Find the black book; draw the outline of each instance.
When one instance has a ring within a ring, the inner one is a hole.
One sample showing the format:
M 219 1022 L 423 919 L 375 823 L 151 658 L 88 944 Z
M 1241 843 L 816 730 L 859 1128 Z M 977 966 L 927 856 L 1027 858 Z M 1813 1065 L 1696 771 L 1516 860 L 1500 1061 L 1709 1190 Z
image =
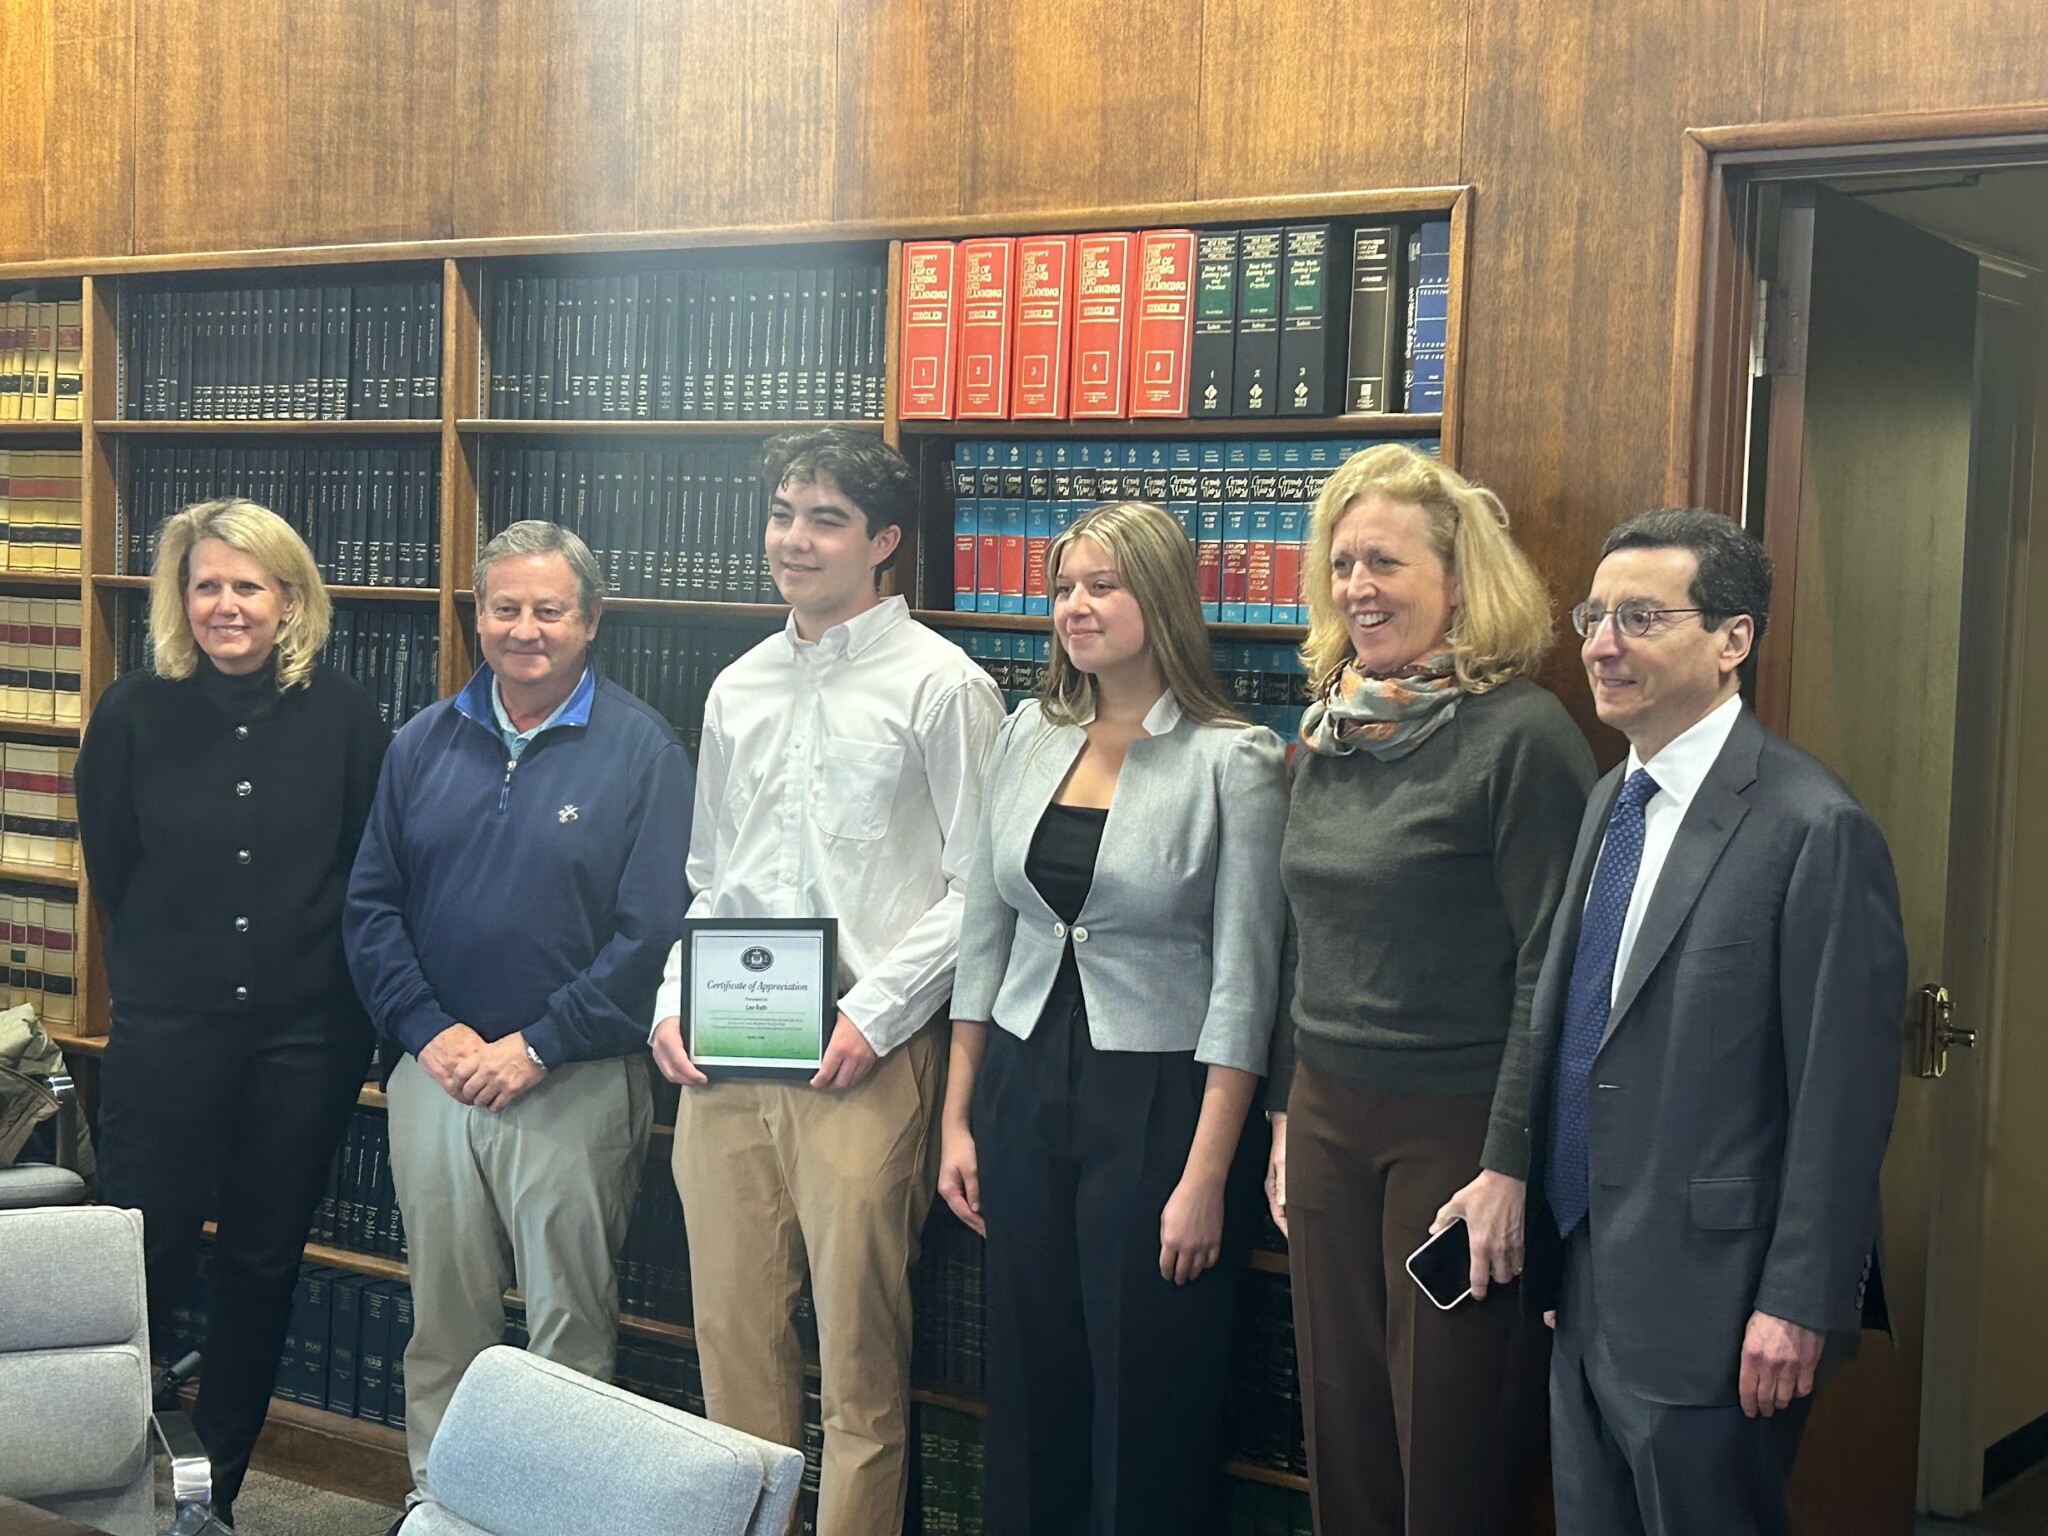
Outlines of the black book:
M 390 322 L 387 337 L 386 373 L 389 379 L 388 393 L 382 414 L 390 418 L 404 419 L 413 415 L 411 399 L 416 328 L 418 324 L 416 285 L 388 285 Z
M 773 364 L 773 388 L 767 414 L 778 420 L 791 420 L 794 413 L 794 380 L 799 297 L 797 271 L 786 266 L 775 273 L 775 314 Z
M 870 266 L 867 342 L 866 384 L 862 415 L 871 420 L 879 420 L 883 415 L 883 394 L 886 353 L 885 331 L 887 303 L 886 271 L 882 266 Z
M 740 354 L 739 415 L 741 419 L 757 419 L 762 416 L 760 396 L 765 340 L 763 286 L 760 273 L 743 274 Z
M 686 600 L 701 600 L 705 589 L 707 566 L 700 492 L 704 457 L 702 449 L 686 448 L 679 452 L 677 462 L 677 500 L 678 527 L 675 547 L 675 579 L 671 596 Z
M 718 418 L 724 420 L 740 419 L 740 394 L 741 376 L 745 366 L 745 292 L 741 273 L 735 270 L 721 273 L 720 303 L 725 314 L 713 363 L 718 380 Z
M 441 343 L 442 337 L 440 292 L 437 284 L 428 279 L 419 284 L 419 303 L 421 322 L 416 331 L 419 341 L 419 357 L 413 394 L 414 415 L 427 420 L 441 416 Z
M 1237 346 L 1233 365 L 1234 416 L 1274 415 L 1277 408 L 1276 384 L 1279 360 L 1279 329 L 1281 320 L 1283 231 L 1276 229 L 1245 230 L 1241 235 L 1237 316 Z
M 649 344 L 652 397 L 649 412 L 654 419 L 671 420 L 681 415 L 677 365 L 682 333 L 682 276 L 672 268 L 655 275 L 655 298 Z
M 1397 264 L 1402 244 L 1399 227 L 1390 224 L 1363 226 L 1354 231 L 1345 411 L 1356 414 L 1377 414 L 1393 410 L 1393 388 L 1398 372 L 1402 327 L 1397 321 Z
M 510 378 L 510 341 L 512 320 L 514 280 L 499 275 L 493 282 L 490 303 L 490 336 L 487 366 L 489 413 L 494 419 L 512 416 Z
M 1322 417 L 1336 414 L 1340 409 L 1345 349 L 1349 337 L 1342 306 L 1350 288 L 1339 279 L 1337 228 L 1328 223 L 1288 227 L 1285 233 L 1283 317 L 1281 330 L 1279 415 Z
M 513 342 L 516 364 L 514 414 L 521 419 L 533 419 L 539 412 L 541 323 L 540 278 L 531 276 L 520 279 L 517 329 Z
M 693 419 L 703 415 L 703 387 L 705 342 L 708 320 L 705 276 L 699 271 L 686 271 L 680 275 L 680 315 L 677 345 L 673 360 L 676 382 L 676 414 L 679 419 Z
M 835 269 L 830 383 L 829 388 L 829 416 L 837 421 L 850 415 L 849 402 L 851 343 L 854 309 L 858 302 L 858 290 L 853 269 Z
M 353 291 L 344 285 L 327 287 L 322 290 L 322 332 L 320 358 L 321 400 L 319 415 L 322 419 L 345 419 L 349 414 L 353 325 Z
M 793 316 L 791 347 L 790 419 L 811 419 L 817 414 L 813 406 L 813 373 L 810 360 L 815 355 L 816 309 L 818 274 L 816 268 L 801 268 L 794 271 Z
M 839 302 L 836 268 L 819 268 L 813 307 L 815 321 L 812 334 L 810 364 L 812 375 L 810 416 L 816 419 L 828 419 L 834 414 L 831 408 L 831 371 L 833 316 Z
M 619 413 L 619 397 L 622 383 L 620 333 L 626 299 L 622 279 L 612 277 L 600 280 L 596 352 L 596 415 L 601 419 L 614 419 Z

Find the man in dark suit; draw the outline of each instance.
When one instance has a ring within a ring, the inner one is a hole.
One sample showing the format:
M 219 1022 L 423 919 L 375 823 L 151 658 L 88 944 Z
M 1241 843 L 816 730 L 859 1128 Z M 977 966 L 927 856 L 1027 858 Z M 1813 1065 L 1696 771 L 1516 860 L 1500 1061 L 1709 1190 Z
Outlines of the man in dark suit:
M 1884 837 L 1841 782 L 1816 760 L 1763 729 L 1740 703 L 1736 671 L 1765 631 L 1771 575 L 1764 551 L 1731 520 L 1705 511 L 1657 511 L 1626 521 L 1608 537 L 1589 597 L 1573 614 L 1599 717 L 1628 736 L 1630 756 L 1594 788 L 1535 996 L 1528 1290 L 1553 1312 L 1552 1429 L 1558 1529 L 1574 1536 L 1730 1536 L 1787 1531 L 1786 1484 L 1817 1375 L 1856 1340 L 1878 1219 L 1879 1172 L 1896 1102 L 1906 959 L 1895 878 Z

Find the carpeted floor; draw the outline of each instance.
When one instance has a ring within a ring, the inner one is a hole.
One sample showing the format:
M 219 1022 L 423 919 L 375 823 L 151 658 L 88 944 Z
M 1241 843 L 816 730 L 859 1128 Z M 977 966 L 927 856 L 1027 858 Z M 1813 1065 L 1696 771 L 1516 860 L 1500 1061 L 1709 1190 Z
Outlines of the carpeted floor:
M 398 1513 L 395 1509 L 252 1471 L 247 1474 L 235 1511 L 237 1536 L 382 1536 Z M 159 1459 L 158 1504 L 165 1525 L 170 1520 L 171 1497 L 163 1461 Z

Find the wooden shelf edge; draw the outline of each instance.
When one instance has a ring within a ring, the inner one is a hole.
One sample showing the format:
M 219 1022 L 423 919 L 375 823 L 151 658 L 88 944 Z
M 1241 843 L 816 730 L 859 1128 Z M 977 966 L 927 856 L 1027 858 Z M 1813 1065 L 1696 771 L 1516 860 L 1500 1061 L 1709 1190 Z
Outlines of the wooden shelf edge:
M 49 1039 L 63 1051 L 77 1053 L 96 1058 L 104 1052 L 108 1042 L 106 1036 L 90 1036 L 75 1034 L 61 1028 L 55 1028 L 45 1025 L 45 1031 Z
M 429 418 L 343 419 L 266 418 L 262 419 L 116 419 L 96 421 L 93 428 L 101 435 L 135 436 L 144 435 L 408 435 L 437 436 L 443 427 L 441 417 Z
M 903 420 L 901 435 L 946 438 L 1075 438 L 1303 436 L 1426 436 L 1441 433 L 1443 417 L 1439 412 L 1325 417 L 1162 418 L 1054 420 Z
M 75 591 L 82 591 L 84 579 L 82 572 L 64 572 L 12 570 L 0 568 L 0 586 L 15 585 Z
M 1225 1470 L 1227 1475 L 1235 1479 L 1264 1483 L 1305 1493 L 1309 1491 L 1308 1479 L 1303 1474 L 1238 1459 L 1226 1462 Z
M 110 277 L 198 271 L 568 255 L 615 252 L 629 254 L 805 243 L 858 244 L 904 238 L 954 239 L 986 234 L 1025 234 L 1181 225 L 1303 222 L 1314 218 L 1385 213 L 1424 214 L 1447 212 L 1470 190 L 1468 185 L 1336 189 L 1303 194 L 965 214 L 913 220 L 891 219 L 574 234 L 483 237 L 209 251 L 177 254 L 0 263 L 0 281 L 21 282 L 60 277 Z
M 83 423 L 77 420 L 63 421 L 29 420 L 0 420 L 0 440 L 18 437 L 64 437 L 76 440 L 82 435 Z
M 0 879 L 11 880 L 76 890 L 80 877 L 76 871 L 63 869 L 53 866 L 26 863 L 0 862 Z
M 956 628 L 1018 632 L 1049 632 L 1051 620 L 1047 615 L 1006 615 L 936 609 L 914 609 L 911 616 L 931 628 Z M 1212 622 L 1204 626 L 1213 639 L 1297 644 L 1306 637 L 1307 629 L 1302 625 L 1232 624 Z
M 1250 1255 L 1249 1266 L 1254 1271 L 1288 1276 L 1291 1272 L 1289 1253 L 1262 1249 L 1253 1249 Z
M 833 426 L 846 427 L 880 435 L 884 425 L 880 419 L 855 418 L 782 420 L 752 419 L 611 419 L 607 420 L 464 418 L 456 422 L 457 433 L 480 436 L 511 435 L 555 436 L 568 435 L 755 437 Z
M 11 733 L 35 736 L 59 740 L 77 740 L 81 727 L 75 723 L 7 717 L 0 717 L 0 735 Z
M 268 1421 L 285 1423 L 404 1455 L 406 1447 L 405 1431 L 380 1423 L 351 1417 L 281 1397 L 272 1397 Z

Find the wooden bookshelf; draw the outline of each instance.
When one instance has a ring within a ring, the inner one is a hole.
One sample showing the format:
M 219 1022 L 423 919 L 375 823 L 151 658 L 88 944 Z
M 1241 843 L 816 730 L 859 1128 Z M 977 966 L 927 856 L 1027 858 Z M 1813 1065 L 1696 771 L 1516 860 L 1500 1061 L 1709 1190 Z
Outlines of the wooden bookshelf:
M 475 664 L 472 579 L 486 479 L 504 448 L 525 437 L 541 448 L 649 449 L 750 441 L 823 424 L 814 420 L 537 420 L 488 416 L 487 301 L 497 275 L 539 261 L 610 273 L 638 259 L 740 265 L 753 258 L 886 262 L 882 419 L 842 422 L 907 452 L 923 494 L 884 589 L 908 596 L 920 620 L 939 629 L 1043 634 L 1047 618 L 946 611 L 947 594 L 911 590 L 951 565 L 951 495 L 940 470 L 958 440 L 1076 441 L 1438 439 L 1447 462 L 1459 463 L 1471 188 L 1443 186 L 957 216 L 911 223 L 903 220 L 165 254 L 0 267 L 0 280 L 77 282 L 86 321 L 84 422 L 0 422 L 0 444 L 77 445 L 82 452 L 82 572 L 0 572 L 0 588 L 75 593 L 84 599 L 83 702 L 88 713 L 115 675 L 121 619 L 149 578 L 121 572 L 130 477 L 145 446 L 215 448 L 238 439 L 412 447 L 438 439 L 438 584 L 431 588 L 333 586 L 339 602 L 404 604 L 434 614 L 439 694 L 455 692 Z M 1390 215 L 1451 218 L 1450 293 L 1441 413 L 1120 421 L 901 421 L 897 418 L 900 240 L 1101 229 L 1269 225 Z M 431 419 L 123 419 L 117 392 L 122 304 L 134 294 L 199 286 L 212 277 L 224 287 L 378 279 L 402 263 L 411 279 L 440 274 L 440 415 Z M 306 1467 L 344 1466 L 356 1492 L 381 1474 L 398 1493 L 406 1487 L 402 1435 L 295 1404 L 277 1403 L 260 1455 L 284 1442 Z M 58 871 L 0 866 L 0 875 L 78 891 L 79 1019 L 52 1038 L 86 1064 L 104 1049 L 110 1009 L 88 879 Z M 785 623 L 780 604 L 619 597 L 606 601 L 608 617 L 657 618 L 706 629 Z M 307 1259 L 383 1279 L 406 1279 L 403 1262 L 315 1243 Z M 1300 625 L 1217 625 L 1210 632 L 1220 642 L 1293 646 L 1305 633 Z M 984 1414 L 979 1395 L 952 1386 L 915 1385 L 914 1401 L 959 1413 Z M 695 1344 L 688 1326 L 627 1315 L 621 1334 L 677 1346 Z M 74 743 L 80 728 L 45 720 L 0 721 L 0 733 Z M 1298 1490 L 1307 1483 L 1291 1472 L 1233 1460 L 1231 1476 Z M 1286 1275 L 1285 1253 L 1254 1252 L 1255 1274 Z M 366 1084 L 357 1103 L 386 1108 L 383 1091 Z
M 442 429 L 438 418 L 346 419 L 262 418 L 228 419 L 111 419 L 94 422 L 96 434 L 115 436 L 226 436 L 230 435 L 383 437 L 388 436 L 437 436 Z
M 526 435 L 539 436 L 579 436 L 637 438 L 763 438 L 790 432 L 814 430 L 828 425 L 882 434 L 884 421 L 866 418 L 778 420 L 750 419 L 645 419 L 621 420 L 466 418 L 456 421 L 456 431 L 466 436 Z

